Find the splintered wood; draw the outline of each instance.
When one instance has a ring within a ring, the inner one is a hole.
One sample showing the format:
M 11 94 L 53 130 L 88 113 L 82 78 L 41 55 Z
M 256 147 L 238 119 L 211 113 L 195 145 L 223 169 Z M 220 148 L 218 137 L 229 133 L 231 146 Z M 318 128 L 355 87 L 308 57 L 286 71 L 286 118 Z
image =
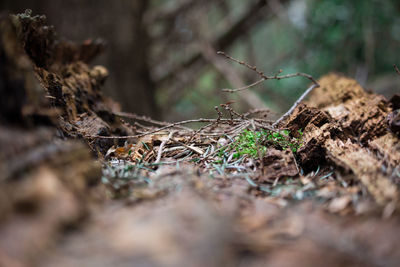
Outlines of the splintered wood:
M 46 16 L 32 16 L 28 10 L 25 14 L 14 15 L 2 19 L 3 31 L 6 35 L 4 47 L 11 51 L 5 51 L 10 60 L 19 63 L 16 57 L 25 57 L 24 66 L 17 65 L 16 73 L 20 73 L 23 79 L 40 85 L 36 87 L 36 92 L 27 86 L 27 95 L 31 98 L 39 94 L 46 94 L 46 102 L 40 109 L 52 107 L 55 112 L 50 118 L 57 127 L 67 136 L 83 138 L 90 143 L 93 149 L 103 154 L 114 144 L 113 140 L 92 140 L 86 136 L 101 135 L 105 136 L 114 134 L 125 135 L 131 135 L 135 132 L 132 127 L 127 126 L 121 119 L 114 115 L 114 111 L 118 111 L 118 105 L 103 95 L 100 89 L 108 75 L 108 71 L 102 66 L 89 67 L 87 63 L 103 50 L 103 45 L 100 41 L 88 40 L 81 44 L 58 40 L 53 27 L 47 25 Z M 10 44 L 15 44 L 14 51 L 9 48 Z M 36 109 L 31 108 L 31 113 L 38 113 Z M 31 75 L 33 79 L 27 80 Z M 29 99 L 37 101 L 37 99 Z
M 305 168 L 310 165 L 329 163 L 341 168 L 345 172 L 349 172 L 364 185 L 377 202 L 382 205 L 398 203 L 398 186 L 395 181 L 390 179 L 392 173 L 400 163 L 400 148 L 398 136 L 388 130 L 387 116 L 393 111 L 388 101 L 382 96 L 366 92 L 353 80 L 333 73 L 322 78 L 319 82 L 322 87 L 312 93 L 308 102 L 309 106 L 301 105 L 287 122 L 288 129 L 299 128 L 304 128 L 304 145 L 299 151 L 299 157 Z

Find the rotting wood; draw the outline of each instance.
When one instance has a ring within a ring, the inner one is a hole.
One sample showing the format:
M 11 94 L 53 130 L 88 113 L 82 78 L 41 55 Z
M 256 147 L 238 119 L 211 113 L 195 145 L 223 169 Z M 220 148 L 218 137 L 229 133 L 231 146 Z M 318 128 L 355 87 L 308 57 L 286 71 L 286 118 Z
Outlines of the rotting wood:
M 285 177 L 293 177 L 297 176 L 298 172 L 295 161 L 291 152 L 288 150 L 283 151 L 272 148 L 269 148 L 266 154 L 263 158 L 263 162 L 264 166 L 263 171 L 264 174 L 256 181 L 261 182 L 273 181 L 273 180 Z
M 80 44 L 57 40 L 55 32 L 52 26 L 48 26 L 44 16 L 31 16 L 30 11 L 3 20 L 3 24 L 8 26 L 9 36 L 18 47 L 22 47 L 27 56 L 27 71 L 36 77 L 40 84 L 40 90 L 46 92 L 48 101 L 47 107 L 53 107 L 53 110 L 58 110 L 54 123 L 66 136 L 81 137 L 96 135 L 132 135 L 134 131 L 118 117 L 114 115 L 113 111 L 118 111 L 118 104 L 103 96 L 100 89 L 108 75 L 108 71 L 102 66 L 89 67 L 87 64 L 98 54 L 102 51 L 103 44 L 98 41 L 88 40 Z M 114 142 L 110 140 L 93 140 L 87 139 L 95 149 L 104 154 Z
M 343 171 L 351 172 L 355 176 L 356 180 L 360 181 L 379 204 L 384 205 L 398 202 L 398 189 L 395 183 L 389 179 L 390 175 L 389 170 L 393 170 L 398 165 L 400 157 L 399 140 L 389 129 L 386 118 L 392 111 L 391 105 L 383 96 L 367 93 L 363 89 L 356 81 L 336 74 L 331 74 L 323 77 L 319 82 L 322 87 L 312 93 L 308 102 L 310 106 L 300 105 L 287 122 L 286 127 L 293 130 L 304 129 L 304 145 L 297 154 L 303 167 L 312 169 L 321 164 L 333 164 Z
M 88 91 L 95 82 L 90 81 L 97 77 L 95 72 L 99 68 L 90 69 L 82 63 L 72 63 L 63 68 L 65 55 L 70 54 L 73 58 L 77 55 L 74 46 L 67 46 L 64 54 L 57 47 L 62 47 L 61 43 L 54 44 L 49 38 L 53 36 L 51 27 L 45 26 L 43 17 L 31 17 L 27 14 L 22 17 L 0 17 L 0 183 L 0 262 L 0 266 L 24 266 L 33 265 L 37 255 L 45 252 L 62 234 L 62 229 L 76 225 L 84 218 L 88 216 L 90 208 L 105 198 L 102 189 L 98 187 L 101 168 L 99 162 L 94 160 L 92 153 L 80 140 L 62 140 L 62 135 L 73 135 L 79 125 L 66 110 L 70 109 L 89 109 L 80 101 L 87 99 L 86 103 L 101 97 L 93 92 Z M 71 87 L 66 88 L 67 78 L 60 78 L 61 74 L 53 69 L 61 71 L 72 67 L 70 79 L 75 77 Z M 75 100 L 76 104 L 65 101 L 67 95 Z M 64 59 L 55 64 L 54 58 L 60 56 Z M 82 57 L 87 58 L 91 53 L 82 53 Z M 80 99 L 78 93 L 84 94 Z M 83 113 L 76 112 L 80 117 Z M 92 106 L 97 105 L 94 100 Z

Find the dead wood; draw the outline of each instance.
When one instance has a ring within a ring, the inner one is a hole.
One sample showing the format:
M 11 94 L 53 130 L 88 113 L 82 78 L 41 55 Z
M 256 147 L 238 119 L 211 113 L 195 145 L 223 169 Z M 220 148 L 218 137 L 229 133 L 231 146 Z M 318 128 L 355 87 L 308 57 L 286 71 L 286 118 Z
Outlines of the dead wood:
M 9 59 L 20 55 L 25 58 L 26 74 L 34 77 L 37 92 L 43 95 L 40 99 L 45 98 L 47 102 L 42 106 L 53 111 L 53 124 L 62 131 L 65 136 L 80 137 L 99 134 L 104 135 L 119 134 L 133 134 L 132 129 L 126 125 L 122 120 L 113 114 L 113 110 L 118 110 L 118 105 L 111 100 L 103 96 L 100 89 L 108 75 L 108 71 L 102 66 L 89 67 L 87 63 L 95 57 L 102 49 L 102 43 L 98 41 L 87 40 L 82 44 L 77 44 L 65 41 L 59 41 L 52 26 L 47 25 L 45 16 L 32 16 L 29 12 L 3 19 L 8 31 L 7 39 L 3 40 L 8 44 L 12 42 L 19 49 L 18 54 L 8 55 Z M 110 140 L 95 140 L 92 146 L 103 153 L 113 144 Z M 26 92 L 30 96 L 33 92 Z
M 45 24 L 45 16 L 31 16 L 29 12 L 16 16 L 1 16 L 0 21 L 0 192 L 1 197 L 0 212 L 0 266 L 21 266 L 33 264 L 37 254 L 42 253 L 59 237 L 62 230 L 75 225 L 89 215 L 89 210 L 93 203 L 98 203 L 104 196 L 98 186 L 101 169 L 99 162 L 94 161 L 92 153 L 80 140 L 62 140 L 64 136 L 75 136 L 84 135 L 85 131 L 99 131 L 99 125 L 112 132 L 125 129 L 120 121 L 109 115 L 111 107 L 98 90 L 106 75 L 106 70 L 101 67 L 89 68 L 84 62 L 90 60 L 100 49 L 98 45 L 91 42 L 81 45 L 59 42 L 55 38 L 54 30 Z M 97 124 L 84 123 L 90 119 L 97 120 Z
M 398 189 L 396 184 L 390 180 L 391 173 L 400 162 L 400 149 L 398 137 L 389 130 L 387 117 L 392 111 L 392 105 L 382 96 L 368 93 L 354 80 L 331 73 L 320 80 L 321 88 L 313 92 L 308 102 L 310 106 L 300 105 L 287 122 L 287 127 L 293 130 L 304 129 L 304 145 L 298 153 L 301 164 L 306 169 L 329 163 L 355 175 L 355 179 L 363 184 L 379 204 L 398 203 Z
M 287 177 L 294 177 L 298 175 L 298 171 L 296 167 L 295 160 L 292 154 L 289 150 L 284 151 L 271 148 L 267 152 L 263 159 L 264 168 L 263 170 L 264 176 L 263 174 L 260 178 L 256 180 L 260 182 L 273 181 L 280 178 Z

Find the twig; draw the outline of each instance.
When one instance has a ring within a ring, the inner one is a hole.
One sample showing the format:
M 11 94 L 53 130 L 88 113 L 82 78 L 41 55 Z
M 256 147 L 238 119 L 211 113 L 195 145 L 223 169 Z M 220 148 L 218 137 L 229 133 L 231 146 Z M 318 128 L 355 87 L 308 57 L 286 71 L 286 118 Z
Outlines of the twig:
M 276 127 L 279 123 L 285 119 L 290 116 L 295 109 L 300 103 L 314 88 L 319 87 L 319 84 L 314 84 L 310 86 L 300 97 L 286 113 L 282 115 L 279 119 L 272 124 L 273 127 Z
M 209 119 L 201 118 L 199 119 L 194 119 L 172 123 L 163 127 L 158 128 L 152 131 L 151 131 L 136 135 L 122 136 L 112 136 L 88 135 L 84 137 L 89 138 L 93 138 L 112 139 L 122 139 L 139 138 L 147 135 L 152 134 L 171 128 L 173 128 L 180 125 L 198 122 L 205 122 L 203 123 L 215 122 L 218 120 L 216 119 Z M 235 122 L 240 123 L 244 121 L 241 119 L 236 119 L 230 120 L 232 119 L 219 119 L 220 122 L 225 123 Z M 193 130 L 191 129 L 191 131 L 195 131 Z
M 185 147 L 190 150 L 191 150 L 196 153 L 200 155 L 203 155 L 204 153 L 205 152 L 201 149 L 190 145 L 187 145 L 173 138 L 171 138 L 171 140 Z
M 263 78 L 249 85 L 234 89 L 222 89 L 223 92 L 227 92 L 232 93 L 240 91 L 246 90 L 257 85 L 261 83 L 266 80 Z
M 171 131 L 167 138 L 168 139 L 163 140 L 159 147 L 158 153 L 157 154 L 156 161 L 153 163 L 158 163 L 160 162 L 163 151 L 163 149 L 165 145 L 173 136 L 175 132 L 173 131 Z
M 197 135 L 201 132 L 205 130 L 207 128 L 211 127 L 216 124 L 217 124 L 217 122 L 214 122 L 207 124 L 204 126 L 200 128 L 194 132 L 193 133 L 189 139 L 189 142 L 191 142 L 195 137 Z
M 272 187 L 276 187 L 276 186 L 278 182 L 280 177 L 278 176 L 277 176 L 274 181 L 272 185 Z
M 398 75 L 400 75 L 400 71 L 396 64 L 393 65 Z
M 296 73 L 278 76 L 280 75 L 276 74 L 273 76 L 267 76 L 255 66 L 252 66 L 245 62 L 234 58 L 222 51 L 218 51 L 217 54 L 223 55 L 227 58 L 256 72 L 262 79 L 250 85 L 243 87 L 235 89 L 222 89 L 226 92 L 231 92 L 231 93 L 247 89 L 262 82 L 266 80 L 273 79 L 279 80 L 289 78 L 301 76 L 307 78 L 313 83 L 312 86 L 307 89 L 294 104 L 289 110 L 276 121 L 271 126 L 275 127 L 283 120 L 287 118 L 307 95 L 315 88 L 320 86 L 316 80 L 312 76 L 308 74 L 298 72 Z M 400 76 L 400 72 L 396 65 L 394 65 L 396 70 Z
M 122 117 L 133 119 L 149 123 L 160 126 L 165 126 L 170 125 L 170 123 L 162 121 L 158 121 L 150 118 L 151 117 L 137 115 L 137 114 L 125 112 L 113 112 L 113 114 L 117 116 Z M 189 127 L 177 126 L 180 128 L 187 130 L 193 130 L 189 128 L 187 128 Z
M 218 125 L 223 115 L 219 109 L 218 106 L 215 106 L 214 108 L 216 111 L 218 115 L 218 116 L 215 122 L 211 122 L 211 123 L 204 125 L 206 126 L 201 127 L 197 130 L 193 132 L 193 133 L 189 139 L 189 142 L 191 142 L 197 134 L 198 134 L 203 131 L 207 128 L 209 127 L 213 127 L 214 125 Z
M 240 124 L 228 132 L 224 133 L 227 134 L 228 134 L 228 133 L 234 137 L 239 134 L 242 130 L 249 126 L 250 122 L 248 121 L 243 122 L 245 123 Z
M 231 60 L 237 63 L 246 67 L 251 70 L 255 71 L 262 79 L 267 80 L 271 79 L 275 79 L 279 80 L 289 78 L 301 76 L 306 78 L 310 80 L 313 84 L 317 84 L 318 85 L 317 81 L 310 75 L 308 74 L 298 72 L 296 73 L 284 75 L 278 76 L 280 75 L 268 76 L 263 73 L 265 72 L 260 71 L 256 66 L 252 66 L 245 62 L 234 58 L 224 52 L 220 51 L 216 53 L 222 55 Z M 230 92 L 233 90 L 234 93 L 236 89 L 230 89 Z M 257 82 L 254 84 L 259 84 L 257 83 L 262 81 L 261 80 Z M 229 89 L 225 89 L 225 90 L 229 90 Z
M 222 58 L 217 55 L 215 50 L 205 37 L 204 39 L 201 40 L 201 49 L 203 57 L 214 66 L 217 71 L 234 87 L 241 88 L 245 86 L 245 84 L 241 78 L 237 74 L 232 65 L 227 62 Z M 265 104 L 260 98 L 257 94 L 251 91 L 246 92 L 248 93 L 241 93 L 243 92 L 238 93 L 238 97 L 245 102 L 247 106 L 254 109 L 265 108 Z
M 245 119 L 243 114 L 241 114 L 235 111 L 230 105 L 232 103 L 227 103 L 225 104 L 220 104 L 220 106 L 221 106 L 227 111 L 228 111 L 229 114 L 231 118 L 231 120 L 233 119 L 233 115 L 237 116 L 238 118 Z
M 247 119 L 246 121 L 245 119 L 244 122 L 240 123 L 235 126 L 230 128 L 229 130 L 221 131 L 208 132 L 204 132 L 203 133 L 204 129 L 217 125 L 217 121 L 210 123 L 200 128 L 195 132 L 193 134 L 189 139 L 188 142 L 190 142 L 193 140 L 194 136 L 198 135 L 207 136 L 205 137 L 218 136 L 225 135 L 233 133 L 234 134 L 239 130 L 243 129 L 243 126 L 247 127 L 248 123 Z
M 202 158 L 200 161 L 204 161 L 210 157 L 216 154 L 220 151 L 228 147 L 233 143 L 236 141 L 232 141 L 234 142 L 230 142 L 222 146 L 213 152 Z
M 216 121 L 216 123 L 220 123 L 219 122 L 221 119 L 223 115 L 222 114 L 218 107 L 219 106 L 215 106 L 214 108 L 216 111 L 218 115 L 218 117 Z

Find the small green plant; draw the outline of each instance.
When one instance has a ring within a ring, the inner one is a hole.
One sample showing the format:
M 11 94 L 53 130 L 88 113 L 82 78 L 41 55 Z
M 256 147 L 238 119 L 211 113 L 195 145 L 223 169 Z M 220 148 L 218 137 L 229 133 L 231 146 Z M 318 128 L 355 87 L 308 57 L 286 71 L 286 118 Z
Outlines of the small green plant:
M 298 138 L 290 138 L 290 130 L 283 130 L 276 132 L 264 129 L 260 131 L 253 131 L 245 129 L 236 139 L 231 148 L 235 150 L 234 158 L 238 158 L 244 155 L 248 155 L 254 158 L 259 157 L 259 152 L 263 156 L 266 152 L 268 146 L 272 146 L 277 147 L 284 150 L 289 149 L 296 153 L 302 145 L 302 138 L 303 134 L 302 130 L 298 130 Z
M 237 137 L 236 141 L 233 146 L 236 152 L 233 156 L 234 158 L 238 158 L 244 155 L 248 155 L 254 158 L 257 158 L 259 152 L 263 155 L 264 155 L 266 151 L 266 147 L 261 145 L 266 133 L 265 130 L 259 131 L 251 131 L 246 129 Z

